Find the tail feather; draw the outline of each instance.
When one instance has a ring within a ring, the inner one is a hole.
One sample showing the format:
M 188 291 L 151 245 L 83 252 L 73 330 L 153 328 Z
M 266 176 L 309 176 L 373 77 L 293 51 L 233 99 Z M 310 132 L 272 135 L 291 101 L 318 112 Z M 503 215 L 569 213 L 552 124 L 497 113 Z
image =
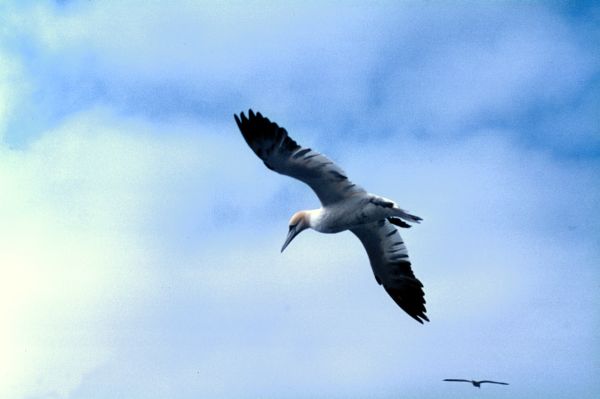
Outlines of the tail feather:
M 409 228 L 412 226 L 410 225 L 399 218 L 395 217 L 390 217 L 386 219 L 394 225 L 395 225 L 402 228 Z
M 402 209 L 398 209 L 398 211 L 395 216 L 405 221 L 413 223 L 420 223 L 423 219 L 417 216 L 410 214 Z

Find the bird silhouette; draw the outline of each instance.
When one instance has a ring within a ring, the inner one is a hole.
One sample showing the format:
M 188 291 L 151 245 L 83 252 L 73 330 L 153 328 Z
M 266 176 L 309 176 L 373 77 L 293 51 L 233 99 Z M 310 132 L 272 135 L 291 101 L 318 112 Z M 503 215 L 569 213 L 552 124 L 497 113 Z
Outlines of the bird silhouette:
M 427 321 L 423 285 L 415 276 L 412 270 L 406 247 L 396 227 L 408 228 L 410 223 L 419 223 L 422 219 L 400 208 L 394 201 L 369 193 L 361 187 L 351 182 L 344 171 L 325 156 L 311 149 L 300 145 L 290 137 L 285 129 L 258 113 L 249 110 L 248 117 L 242 113 L 234 118 L 246 142 L 257 156 L 262 160 L 266 167 L 280 174 L 289 176 L 308 184 L 313 190 L 321 202 L 321 208 L 296 212 L 290 220 L 288 234 L 281 251 L 301 232 L 310 228 L 322 233 L 337 233 L 348 229 L 361 241 L 368 255 L 376 280 L 403 310 L 420 323 Z
M 464 382 L 471 383 L 474 387 L 481 388 L 481 384 L 484 383 L 489 383 L 505 385 L 510 385 L 507 383 L 488 380 L 482 380 L 478 381 L 474 380 L 458 379 L 445 379 L 442 381 L 457 382 Z

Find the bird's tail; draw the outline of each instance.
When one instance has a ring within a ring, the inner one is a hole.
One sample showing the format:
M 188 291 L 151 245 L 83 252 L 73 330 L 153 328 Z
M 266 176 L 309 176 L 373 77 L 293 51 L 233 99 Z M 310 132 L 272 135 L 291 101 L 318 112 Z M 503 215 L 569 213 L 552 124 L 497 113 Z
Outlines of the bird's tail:
M 398 208 L 397 208 L 394 216 L 397 216 L 398 218 L 411 223 L 420 223 L 423 219 L 419 217 L 411 214 L 402 209 Z M 395 223 L 391 220 L 389 221 L 393 223 L 394 224 L 398 225 L 401 227 L 406 227 Z
M 388 217 L 387 220 L 394 225 L 395 225 L 402 228 L 409 228 L 412 226 L 401 219 L 396 217 Z

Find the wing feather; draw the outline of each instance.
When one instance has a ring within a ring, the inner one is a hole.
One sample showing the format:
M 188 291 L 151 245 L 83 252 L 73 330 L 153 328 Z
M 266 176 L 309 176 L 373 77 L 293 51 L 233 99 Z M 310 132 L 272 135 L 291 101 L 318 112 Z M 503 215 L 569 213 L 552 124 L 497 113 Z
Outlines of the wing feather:
M 500 382 L 488 380 L 481 380 L 483 381 L 479 381 L 479 383 L 491 383 L 505 385 L 509 385 L 509 384 L 504 382 Z
M 323 206 L 331 204 L 347 198 L 357 193 L 366 191 L 350 181 L 343 170 L 325 156 L 309 148 L 300 146 L 288 134 L 286 130 L 258 113 L 249 110 L 247 118 L 242 111 L 239 117 L 234 115 L 237 124 L 247 144 L 269 169 L 281 174 L 295 178 L 309 185 L 317 195 Z
M 403 310 L 420 323 L 424 320 L 429 321 L 426 312 L 423 285 L 415 276 L 411 268 L 411 264 L 409 260 L 407 250 L 397 229 L 389 222 L 384 220 L 350 229 L 361 241 L 367 252 L 376 280 Z

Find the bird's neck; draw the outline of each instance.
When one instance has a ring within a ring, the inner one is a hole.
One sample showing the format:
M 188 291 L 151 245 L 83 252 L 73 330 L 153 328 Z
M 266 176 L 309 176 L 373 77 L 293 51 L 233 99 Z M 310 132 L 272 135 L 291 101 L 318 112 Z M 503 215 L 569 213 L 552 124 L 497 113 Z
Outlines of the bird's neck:
M 308 224 L 310 228 L 314 229 L 319 226 L 320 223 L 323 215 L 323 210 L 324 209 L 320 208 L 319 209 L 309 210 L 305 211 Z

